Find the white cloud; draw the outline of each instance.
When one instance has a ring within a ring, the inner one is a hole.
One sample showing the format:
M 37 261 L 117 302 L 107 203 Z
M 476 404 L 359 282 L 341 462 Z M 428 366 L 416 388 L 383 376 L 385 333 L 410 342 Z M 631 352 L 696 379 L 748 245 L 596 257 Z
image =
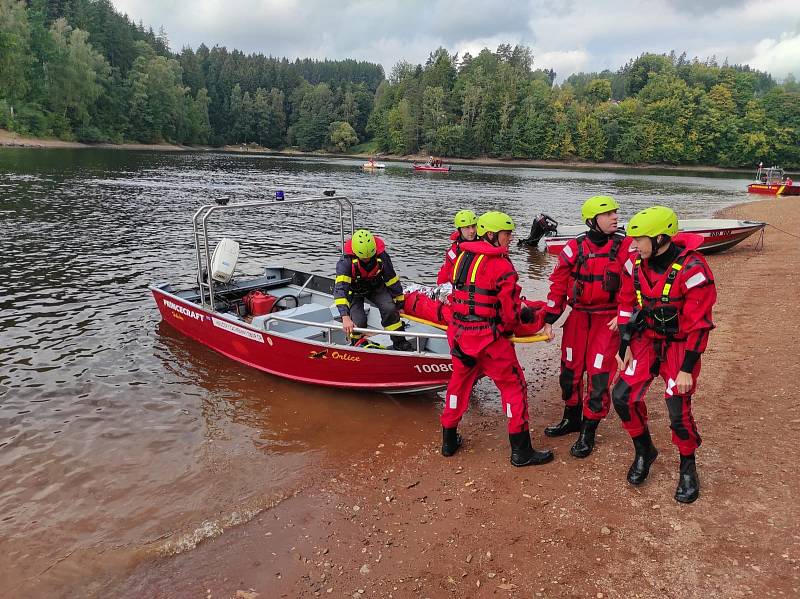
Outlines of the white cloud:
M 747 62 L 757 68 L 768 72 L 781 79 L 790 73 L 800 77 L 800 33 L 784 34 L 779 40 L 771 39 L 764 39 L 757 43 L 752 58 Z
M 536 64 L 546 68 L 551 68 L 556 71 L 557 78 L 557 82 L 561 82 L 570 74 L 587 70 L 590 58 L 588 54 L 585 50 L 570 50 L 566 51 L 556 51 L 539 53 L 535 55 Z
M 560 81 L 575 71 L 615 70 L 643 52 L 687 52 L 688 56 L 703 59 L 715 55 L 720 62 L 726 58 L 732 63 L 750 63 L 779 77 L 792 70 L 799 75 L 798 34 L 784 34 L 800 24 L 800 0 L 789 0 L 519 0 L 311 0 L 112 0 L 118 9 L 157 31 L 163 25 L 174 51 L 186 45 L 196 48 L 200 43 L 285 57 L 352 58 L 382 63 L 387 72 L 400 60 L 423 64 L 429 53 L 441 45 L 452 52 L 477 54 L 484 46 L 494 50 L 500 43 L 521 44 L 533 47 L 536 68 L 554 68 Z

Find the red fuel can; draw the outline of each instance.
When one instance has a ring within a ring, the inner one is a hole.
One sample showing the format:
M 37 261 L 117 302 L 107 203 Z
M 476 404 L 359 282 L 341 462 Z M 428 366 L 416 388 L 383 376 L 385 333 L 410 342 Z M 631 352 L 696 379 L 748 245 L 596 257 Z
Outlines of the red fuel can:
M 277 297 L 258 291 L 251 291 L 242 299 L 249 313 L 253 316 L 258 316 L 267 314 L 271 311 L 277 300 Z

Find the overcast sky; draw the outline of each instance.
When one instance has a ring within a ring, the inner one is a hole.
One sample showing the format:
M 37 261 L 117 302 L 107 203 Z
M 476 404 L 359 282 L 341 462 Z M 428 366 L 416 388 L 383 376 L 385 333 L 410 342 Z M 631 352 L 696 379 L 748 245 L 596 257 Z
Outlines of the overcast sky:
M 156 31 L 163 27 L 175 52 L 188 45 L 195 49 L 202 43 L 281 57 L 352 58 L 382 63 L 387 74 L 399 59 L 423 64 L 429 53 L 441 45 L 452 52 L 477 54 L 484 46 L 494 51 L 499 43 L 522 44 L 532 47 L 536 68 L 555 68 L 560 82 L 572 72 L 614 70 L 643 52 L 687 52 L 688 57 L 727 59 L 731 63 L 746 63 L 781 79 L 791 72 L 800 80 L 800 0 L 601 0 L 593 1 L 571 0 L 419 0 L 112 0 L 117 9 Z

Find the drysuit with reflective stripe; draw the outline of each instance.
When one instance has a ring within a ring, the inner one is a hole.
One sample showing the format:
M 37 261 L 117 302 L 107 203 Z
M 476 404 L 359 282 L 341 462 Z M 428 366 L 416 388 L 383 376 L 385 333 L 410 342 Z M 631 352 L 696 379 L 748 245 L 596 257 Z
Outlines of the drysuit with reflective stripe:
M 623 332 L 619 355 L 624 356 L 626 348 L 630 347 L 632 360 L 613 388 L 612 399 L 624 427 L 633 438 L 640 435 L 647 429 L 647 411 L 644 399 L 649 386 L 657 375 L 665 381 L 665 395 L 672 432 L 672 440 L 682 455 L 691 456 L 701 442 L 692 413 L 691 400 L 701 368 L 700 356 L 707 346 L 709 332 L 713 329 L 712 308 L 717 298 L 713 275 L 705 259 L 697 250 L 703 240 L 701 235 L 678 233 L 666 253 L 646 260 L 635 260 L 626 265 L 618 310 L 618 322 Z M 692 386 L 688 393 L 678 394 L 675 381 L 680 370 L 692 374 Z
M 508 433 L 513 434 L 528 430 L 528 413 L 527 388 L 523 370 L 518 361 L 513 344 L 509 337 L 520 323 L 521 293 L 516 270 L 508 257 L 506 248 L 494 246 L 485 241 L 462 242 L 452 273 L 453 291 L 450 297 L 453 321 L 449 324 L 447 333 L 453 359 L 453 373 L 447 389 L 441 423 L 444 428 L 456 428 L 467 408 L 472 388 L 478 377 L 485 374 L 493 380 L 500 391 L 503 410 L 508 420 Z
M 618 293 L 625 262 L 629 259 L 631 240 L 620 233 L 608 235 L 596 230 L 591 230 L 585 234 L 569 241 L 559 255 L 558 263 L 550 277 L 551 284 L 547 300 L 545 322 L 552 324 L 558 319 L 568 303 L 572 308 L 563 326 L 561 353 L 561 368 L 559 381 L 565 405 L 571 407 L 582 405 L 583 417 L 598 421 L 607 415 L 610 407 L 610 386 L 617 369 L 615 356 L 619 346 L 619 333 L 609 329 L 608 322 L 616 316 Z M 584 394 L 584 372 L 587 377 L 587 388 Z
M 362 328 L 366 327 L 367 317 L 364 307 L 365 297 L 379 308 L 383 328 L 390 331 L 404 330 L 399 312 L 405 299 L 401 282 L 394 269 L 390 256 L 385 250 L 385 242 L 376 236 L 376 255 L 368 261 L 362 261 L 352 251 L 352 241 L 346 242 L 343 255 L 337 263 L 334 290 L 334 302 L 341 316 L 350 316 L 356 327 Z M 360 338 L 361 334 L 353 334 L 354 339 Z
M 439 285 L 450 282 L 454 263 L 461 250 L 460 249 L 461 243 L 465 242 L 459 230 L 455 230 L 450 236 L 452 244 L 446 253 L 444 262 L 437 276 L 437 285 Z

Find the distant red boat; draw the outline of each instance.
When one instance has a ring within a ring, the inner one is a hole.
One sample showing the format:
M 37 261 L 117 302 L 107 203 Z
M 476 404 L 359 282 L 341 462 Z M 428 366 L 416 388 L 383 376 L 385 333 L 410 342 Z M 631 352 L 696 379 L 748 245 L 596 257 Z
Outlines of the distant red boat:
M 426 163 L 422 164 L 412 164 L 414 171 L 442 172 L 449 172 L 452 168 L 448 165 L 443 165 L 441 159 L 431 157 Z
M 733 247 L 755 233 L 763 230 L 766 225 L 765 222 L 728 219 L 681 219 L 679 223 L 679 231 L 703 235 L 704 240 L 699 249 L 704 254 L 717 253 Z M 582 225 L 573 226 L 558 226 L 554 236 L 544 237 L 547 253 L 558 255 L 571 239 L 588 229 Z
M 783 169 L 774 166 L 764 169 L 760 164 L 755 181 L 748 185 L 748 192 L 765 195 L 786 196 L 796 196 L 800 195 L 800 184 L 795 184 L 791 178 L 785 176 Z
M 449 172 L 452 168 L 449 166 L 436 167 L 425 165 L 426 164 L 419 165 L 415 164 L 412 168 L 416 171 L 444 172 Z

